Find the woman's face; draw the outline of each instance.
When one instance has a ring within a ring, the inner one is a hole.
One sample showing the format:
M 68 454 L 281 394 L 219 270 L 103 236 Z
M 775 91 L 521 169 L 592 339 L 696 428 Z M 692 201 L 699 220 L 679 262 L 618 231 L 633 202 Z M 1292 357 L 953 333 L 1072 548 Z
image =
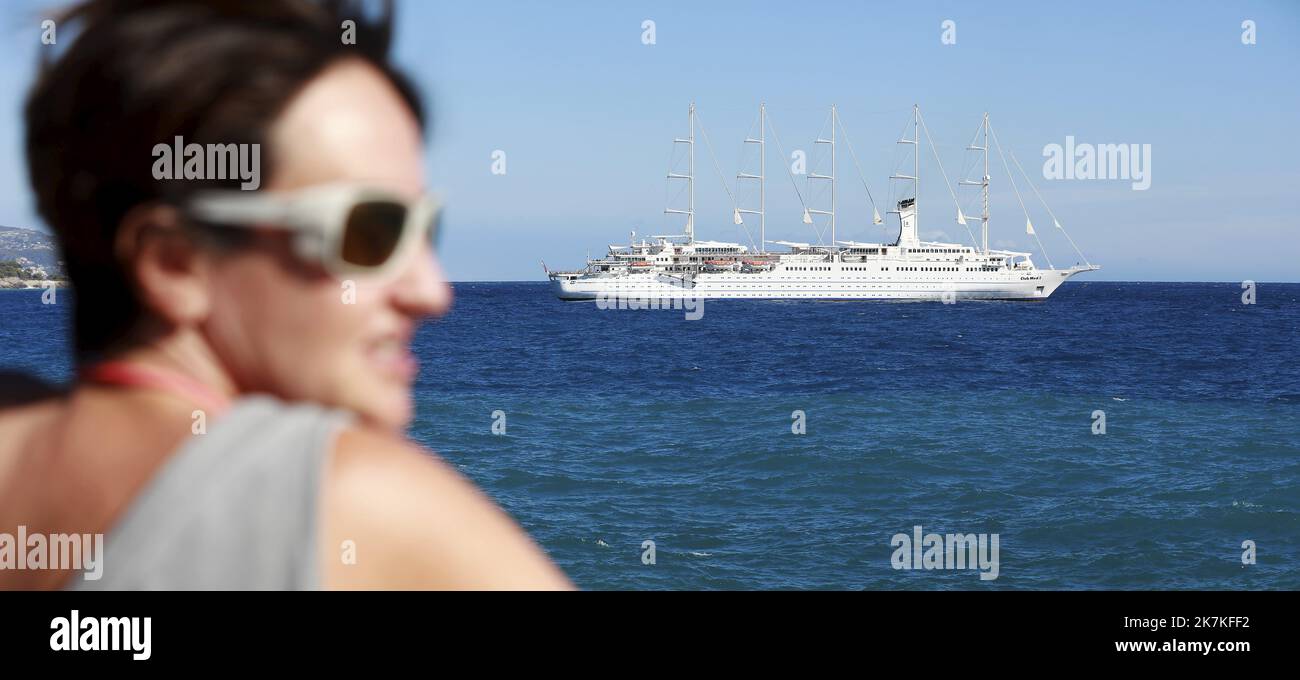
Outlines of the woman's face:
M 413 416 L 411 389 L 417 366 L 408 346 L 419 319 L 446 313 L 453 297 L 427 240 L 387 278 L 341 280 L 295 257 L 287 237 L 270 230 L 257 234 L 255 245 L 213 263 L 212 305 L 204 330 L 218 358 L 243 390 L 348 409 L 379 425 L 400 430 Z M 424 191 L 421 132 L 414 116 L 386 77 L 362 61 L 345 61 L 328 68 L 296 95 L 274 125 L 270 135 L 273 174 L 260 191 L 277 192 L 337 181 L 358 181 L 414 199 Z

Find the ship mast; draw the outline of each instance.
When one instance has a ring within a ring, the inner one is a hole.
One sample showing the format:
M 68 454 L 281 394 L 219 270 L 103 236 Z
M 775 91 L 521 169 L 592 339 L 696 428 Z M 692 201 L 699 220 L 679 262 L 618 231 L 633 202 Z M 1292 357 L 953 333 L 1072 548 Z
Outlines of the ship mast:
M 742 223 L 739 217 L 740 214 L 757 214 L 760 218 L 760 230 L 759 253 L 765 253 L 765 134 L 766 122 L 765 103 L 760 103 L 760 134 L 758 139 L 748 137 L 744 140 L 744 144 L 755 144 L 759 145 L 760 167 L 760 172 L 757 176 L 750 173 L 742 172 L 737 174 L 737 179 L 757 179 L 759 183 L 759 210 L 737 209 L 737 224 Z
M 673 144 L 688 144 L 688 172 L 684 175 L 669 171 L 668 179 L 686 179 L 688 184 L 688 209 L 684 211 L 670 208 L 665 208 L 665 213 L 674 214 L 685 214 L 687 218 L 684 235 L 689 243 L 694 241 L 695 192 L 694 184 L 695 148 L 695 103 L 691 102 L 688 110 L 689 134 L 687 139 L 675 138 Z
M 689 214 L 687 218 L 686 233 L 688 242 L 694 242 L 695 190 L 694 184 L 695 178 L 695 105 L 693 101 L 689 108 L 689 126 L 688 149 L 689 153 L 688 170 L 690 177 L 688 189 L 688 206 Z
M 916 218 L 919 213 L 919 158 L 920 154 L 919 137 L 919 105 L 913 105 L 913 137 L 909 139 L 899 139 L 897 144 L 913 145 L 914 167 L 913 175 L 890 174 L 890 180 L 906 180 L 912 182 L 913 196 L 911 208 L 911 228 L 909 228 L 901 209 L 888 211 L 899 214 L 901 225 L 898 244 L 902 246 L 905 242 L 913 242 L 915 238 L 910 239 L 905 236 L 911 232 L 913 237 L 920 231 L 916 227 L 919 223 Z
M 917 232 L 919 235 L 919 158 L 920 154 L 919 149 L 919 105 L 914 104 L 913 110 L 914 114 L 914 132 L 913 136 L 914 152 L 914 172 L 913 176 L 914 196 L 914 209 L 913 218 L 914 222 L 917 226 Z
M 829 145 L 831 150 L 831 171 L 829 175 L 823 175 L 815 173 L 809 173 L 809 179 L 825 179 L 831 181 L 831 209 L 827 211 L 811 209 L 806 210 L 811 214 L 830 215 L 831 239 L 831 247 L 834 248 L 836 244 L 836 218 L 835 214 L 836 208 L 836 155 L 835 151 L 836 135 L 836 129 L 838 125 L 837 108 L 832 104 L 831 111 L 831 134 L 830 139 L 816 138 L 815 143 Z
M 990 217 L 989 202 L 990 175 L 989 170 L 989 120 L 988 113 L 985 111 L 980 130 L 976 135 L 982 135 L 982 142 L 980 146 L 974 146 L 974 139 L 967 149 L 981 152 L 983 156 L 983 175 L 980 181 L 959 180 L 959 184 L 969 186 L 980 186 L 982 195 L 982 211 L 981 215 L 982 229 L 982 251 L 986 256 L 989 252 L 988 245 L 988 226 Z
M 760 103 L 760 215 L 760 252 L 765 252 L 765 133 L 766 121 L 765 103 Z
M 982 229 L 982 245 L 984 253 L 988 255 L 988 228 L 990 215 L 989 206 L 989 196 L 990 180 L 988 150 L 988 134 L 989 128 L 988 115 L 986 111 L 983 120 L 983 129 L 984 137 L 983 141 L 984 171 L 982 182 L 982 211 L 981 215 Z

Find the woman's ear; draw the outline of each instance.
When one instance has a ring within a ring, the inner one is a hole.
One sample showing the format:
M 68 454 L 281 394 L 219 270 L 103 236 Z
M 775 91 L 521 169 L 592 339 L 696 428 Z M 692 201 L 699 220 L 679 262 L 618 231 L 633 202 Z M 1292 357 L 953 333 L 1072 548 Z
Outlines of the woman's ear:
M 179 211 L 171 206 L 153 203 L 134 207 L 123 217 L 116 235 L 114 246 L 117 259 L 134 288 L 140 303 L 148 315 L 172 328 L 192 326 L 202 322 L 208 314 L 211 307 L 209 280 L 209 260 L 204 250 L 184 227 Z

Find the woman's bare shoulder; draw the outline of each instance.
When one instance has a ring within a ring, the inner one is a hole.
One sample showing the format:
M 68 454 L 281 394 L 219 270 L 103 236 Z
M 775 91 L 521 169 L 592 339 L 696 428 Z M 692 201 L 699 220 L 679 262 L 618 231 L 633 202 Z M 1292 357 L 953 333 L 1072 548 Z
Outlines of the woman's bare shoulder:
M 433 454 L 394 434 L 355 426 L 344 431 L 337 438 L 323 485 L 323 539 L 321 547 L 323 586 L 337 588 L 541 589 L 572 588 L 571 584 L 511 518 L 462 475 Z
M 35 433 L 40 430 L 48 430 L 51 422 L 62 408 L 65 395 L 63 391 L 38 379 L 19 373 L 0 371 L 0 474 L 13 463 Z
M 64 394 L 63 390 L 29 374 L 0 369 L 0 409 L 8 409 L 53 399 Z

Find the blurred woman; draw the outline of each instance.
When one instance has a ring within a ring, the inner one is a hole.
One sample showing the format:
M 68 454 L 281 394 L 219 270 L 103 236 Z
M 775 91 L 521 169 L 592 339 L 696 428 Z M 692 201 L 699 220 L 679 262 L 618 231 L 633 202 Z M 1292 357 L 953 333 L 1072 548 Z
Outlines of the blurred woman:
M 30 398 L 0 411 L 0 532 L 106 534 L 101 579 L 89 581 L 73 570 L 0 570 L 2 588 L 567 588 L 569 582 L 509 518 L 453 469 L 405 439 L 418 363 L 407 347 L 420 320 L 446 313 L 453 297 L 435 258 L 438 204 L 427 192 L 422 163 L 424 108 L 411 84 L 387 61 L 392 11 L 375 20 L 349 3 L 301 0 L 213 1 L 91 0 L 72 9 L 58 24 L 60 38 L 77 33 L 43 68 L 26 102 L 27 156 L 39 210 L 58 237 L 74 291 L 78 383 L 53 398 L 11 381 Z

